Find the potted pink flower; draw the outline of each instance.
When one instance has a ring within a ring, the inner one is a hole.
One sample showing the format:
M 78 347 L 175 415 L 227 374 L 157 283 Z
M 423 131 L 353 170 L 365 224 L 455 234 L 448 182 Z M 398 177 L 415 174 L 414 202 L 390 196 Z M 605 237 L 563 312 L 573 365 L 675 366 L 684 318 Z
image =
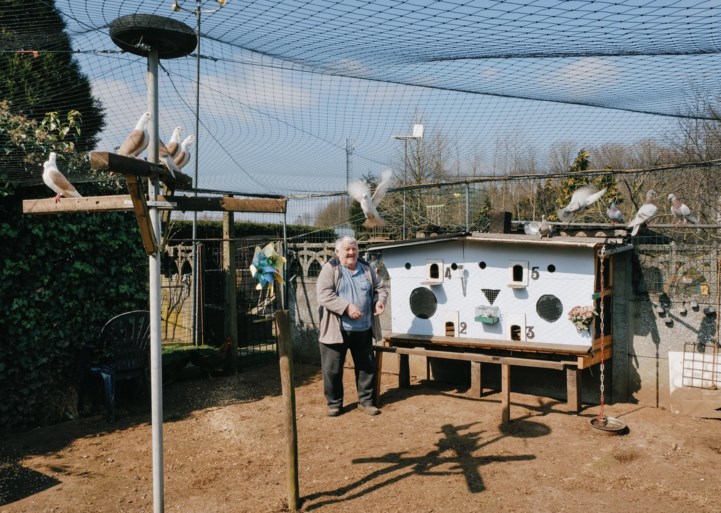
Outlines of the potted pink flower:
M 570 311 L 568 315 L 569 320 L 574 324 L 578 331 L 588 331 L 594 317 L 597 315 L 593 306 L 575 306 Z

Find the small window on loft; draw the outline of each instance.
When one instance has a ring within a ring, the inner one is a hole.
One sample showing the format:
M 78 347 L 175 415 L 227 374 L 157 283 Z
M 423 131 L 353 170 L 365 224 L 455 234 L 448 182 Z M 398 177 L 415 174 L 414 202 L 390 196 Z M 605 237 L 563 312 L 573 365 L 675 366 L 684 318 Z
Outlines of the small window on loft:
M 426 265 L 426 282 L 430 284 L 438 284 L 443 283 L 444 277 L 444 264 L 443 260 L 437 259 L 439 260 L 433 259 L 435 260 L 427 260 Z
M 509 275 L 510 283 L 507 285 L 512 288 L 525 288 L 528 283 L 528 261 L 509 261 Z
M 521 326 L 517 325 L 512 325 L 510 329 L 511 340 L 516 341 L 520 341 L 521 339 Z

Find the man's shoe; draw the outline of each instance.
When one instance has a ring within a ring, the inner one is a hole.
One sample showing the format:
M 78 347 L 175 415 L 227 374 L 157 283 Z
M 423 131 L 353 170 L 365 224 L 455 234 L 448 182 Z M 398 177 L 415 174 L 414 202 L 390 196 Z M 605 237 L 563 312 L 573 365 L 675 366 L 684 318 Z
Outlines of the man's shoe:
M 342 407 L 329 407 L 327 412 L 327 416 L 332 417 L 336 417 L 341 415 L 342 413 Z
M 373 416 L 380 414 L 380 409 L 372 405 L 366 405 L 360 404 L 360 409 L 367 414 Z

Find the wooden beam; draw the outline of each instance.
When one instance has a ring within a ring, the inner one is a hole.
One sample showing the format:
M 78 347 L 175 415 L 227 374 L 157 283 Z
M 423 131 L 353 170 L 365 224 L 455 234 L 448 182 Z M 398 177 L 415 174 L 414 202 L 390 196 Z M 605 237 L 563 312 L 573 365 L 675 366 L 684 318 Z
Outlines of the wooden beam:
M 201 197 L 159 195 L 157 201 L 161 203 L 166 202 L 176 205 L 172 207 L 159 206 L 159 210 L 191 211 L 246 212 L 269 213 L 285 213 L 287 199 L 255 198 L 251 199 L 235 198 Z M 23 214 L 51 214 L 81 212 L 133 211 L 133 206 L 130 195 L 112 195 L 75 198 L 62 198 L 57 204 L 53 198 L 23 200 Z
M 53 198 L 23 200 L 23 214 L 49 214 L 87 212 L 96 212 L 129 211 L 133 210 L 130 195 L 113 195 L 111 196 L 92 196 L 76 198 L 62 198 L 56 203 Z
M 158 176 L 163 182 L 174 186 L 178 189 L 188 189 L 192 187 L 192 178 L 179 171 L 175 171 L 175 178 L 164 165 L 149 162 L 145 160 L 136 158 L 123 156 L 107 152 L 91 152 L 90 161 L 92 169 L 99 171 L 104 171 L 126 175 L 133 175 L 143 177 L 147 177 Z
M 157 242 L 149 214 L 147 202 L 140 183 L 135 175 L 127 175 L 125 176 L 138 225 L 146 254 L 153 255 L 157 253 L 158 249 Z
M 253 198 L 219 197 L 171 196 L 160 196 L 157 200 L 171 202 L 177 205 L 173 210 L 184 211 L 217 211 L 240 212 L 269 213 L 286 213 L 287 198 Z

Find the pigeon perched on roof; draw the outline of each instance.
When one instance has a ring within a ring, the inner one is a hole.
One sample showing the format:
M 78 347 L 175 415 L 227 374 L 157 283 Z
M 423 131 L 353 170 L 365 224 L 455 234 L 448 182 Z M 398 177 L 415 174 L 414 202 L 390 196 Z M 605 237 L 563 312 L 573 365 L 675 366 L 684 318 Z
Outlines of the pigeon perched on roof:
M 527 235 L 536 236 L 540 235 L 540 223 L 537 221 L 528 221 L 523 224 L 524 232 Z
M 136 157 L 145 150 L 148 145 L 149 137 L 147 130 L 147 126 L 151 116 L 150 112 L 144 112 L 139 119 L 134 128 L 117 150 L 117 154 L 130 157 Z
M 653 201 L 656 195 L 655 190 L 649 190 L 646 195 L 646 199 L 645 201 L 638 210 L 635 217 L 627 226 L 628 229 L 632 229 L 631 235 L 634 236 L 638 233 L 640 226 L 646 223 L 656 214 L 657 208 Z
M 677 223 L 683 222 L 684 224 L 688 222 L 694 224 L 698 224 L 698 219 L 694 217 L 690 209 L 686 204 L 682 202 L 673 194 L 669 194 L 668 199 L 671 200 L 671 213 Z
M 377 186 L 372 196 L 367 184 L 362 180 L 351 182 L 348 186 L 348 192 L 360 205 L 366 219 L 362 225 L 370 228 L 384 225 L 386 223 L 379 214 L 377 210 L 377 205 L 381 202 L 387 191 L 392 177 L 392 170 L 385 170 L 382 174 L 380 183 Z
M 174 158 L 176 164 L 179 169 L 182 169 L 190 160 L 191 154 L 190 147 L 195 140 L 195 136 L 191 134 L 188 136 L 181 142 L 180 149 Z
M 81 195 L 59 170 L 57 167 L 56 160 L 57 157 L 55 152 L 51 152 L 48 157 L 48 160 L 42 165 L 44 166 L 43 179 L 44 183 L 57 194 L 54 198 L 56 203 L 60 201 L 60 197 L 81 197 Z
M 624 223 L 624 217 L 622 212 L 617 206 L 616 200 L 612 200 L 607 208 L 606 213 L 608 217 L 612 224 L 620 223 Z
M 579 213 L 602 197 L 606 193 L 607 189 L 606 187 L 599 191 L 594 187 L 589 185 L 585 185 L 575 190 L 568 205 L 557 212 L 560 220 L 566 222 L 571 222 L 575 214 Z
M 539 226 L 539 233 L 542 239 L 544 237 L 550 238 L 552 234 L 553 230 L 553 226 L 546 220 L 546 216 L 542 214 L 542 220 Z

